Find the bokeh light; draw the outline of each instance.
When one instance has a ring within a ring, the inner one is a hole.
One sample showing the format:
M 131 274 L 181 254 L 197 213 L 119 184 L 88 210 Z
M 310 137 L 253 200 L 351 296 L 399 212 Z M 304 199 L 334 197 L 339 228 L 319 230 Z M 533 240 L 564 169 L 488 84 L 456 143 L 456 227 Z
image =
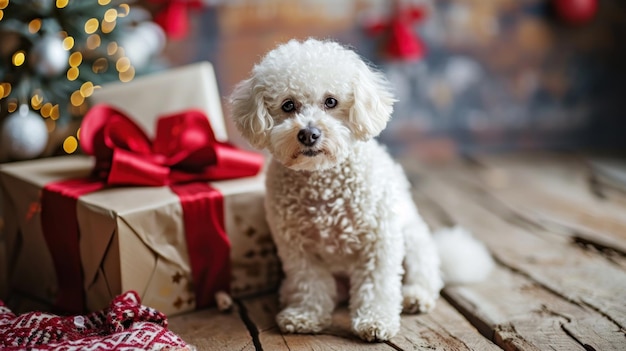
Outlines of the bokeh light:
M 18 104 L 16 99 L 12 99 L 8 102 L 7 107 L 7 109 L 9 113 L 11 113 L 15 111 L 17 109 L 18 105 Z
M 127 17 L 130 12 L 130 5 L 123 3 L 124 4 L 120 4 L 119 7 L 121 11 L 118 11 L 118 17 Z
M 84 97 L 79 90 L 77 90 L 72 93 L 70 97 L 70 101 L 73 106 L 79 106 L 83 104 L 85 99 Z
M 123 73 L 121 72 L 126 72 L 131 66 L 130 59 L 127 57 L 120 57 L 116 62 L 116 68 L 118 72 Z
M 107 71 L 108 69 L 108 61 L 104 58 L 100 58 L 96 59 L 92 65 L 92 71 L 95 73 L 102 73 Z
M 65 50 L 69 50 L 73 48 L 75 43 L 74 40 L 74 38 L 70 36 L 67 36 L 63 41 L 63 47 Z
M 118 50 L 118 45 L 115 41 L 111 42 L 107 45 L 107 54 L 111 56 L 112 55 L 116 54 Z
M 82 54 L 79 52 L 75 52 L 70 55 L 69 60 L 68 60 L 71 67 L 78 67 L 82 62 Z
M 90 81 L 83 83 L 80 89 L 81 96 L 88 97 L 92 95 L 94 90 L 94 86 L 92 82 Z
M 135 75 L 135 71 L 134 67 L 130 66 L 127 71 L 121 72 L 119 74 L 119 78 L 121 82 L 127 82 L 131 81 L 134 77 Z
M 17 66 L 21 66 L 24 63 L 25 59 L 25 52 L 22 50 L 15 52 L 12 58 L 12 61 L 13 65 Z
M 99 21 L 95 18 L 91 18 L 85 22 L 84 29 L 87 34 L 92 34 L 98 30 L 99 25 Z
M 67 72 L 67 78 L 69 81 L 73 81 L 77 79 L 79 75 L 79 71 L 78 67 L 71 67 Z
M 64 140 L 63 144 L 63 148 L 65 152 L 69 154 L 73 153 L 77 150 L 78 146 L 78 142 L 77 139 L 73 136 L 69 136 Z
M 101 29 L 104 34 L 107 34 L 111 32 L 115 29 L 116 25 L 116 21 L 108 22 L 103 20 L 101 25 Z
M 42 116 L 42 117 L 46 118 L 50 117 L 50 114 L 52 110 L 52 105 L 49 101 L 42 106 L 40 113 Z
M 34 94 L 31 98 L 31 105 L 34 110 L 38 110 L 42 107 L 43 103 L 43 97 L 38 94 Z
M 6 82 L 2 82 L 4 83 L 0 83 L 0 85 L 2 93 L 0 94 L 0 98 L 4 98 L 8 96 L 11 92 L 12 88 L 11 84 Z
M 115 21 L 118 15 L 118 13 L 116 9 L 108 9 L 105 13 L 103 19 L 107 22 L 111 22 Z
M 101 44 L 101 39 L 99 35 L 97 34 L 91 34 L 87 39 L 87 48 L 91 50 L 93 50 L 100 46 Z
M 30 21 L 28 26 L 29 32 L 33 34 L 38 32 L 41 28 L 42 22 L 42 20 L 38 18 Z
M 59 106 L 58 104 L 55 104 L 52 108 L 50 112 L 50 117 L 52 120 L 56 120 L 60 117 Z

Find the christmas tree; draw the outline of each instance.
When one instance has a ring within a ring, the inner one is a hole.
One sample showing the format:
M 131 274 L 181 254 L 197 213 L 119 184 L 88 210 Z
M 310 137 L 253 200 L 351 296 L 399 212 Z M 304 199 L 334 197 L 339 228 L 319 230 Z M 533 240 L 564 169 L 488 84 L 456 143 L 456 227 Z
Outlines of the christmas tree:
M 128 1 L 106 0 L 0 0 L 0 121 L 2 125 L 0 145 L 9 159 L 25 159 L 40 156 L 46 146 L 49 134 L 80 119 L 87 109 L 87 99 L 100 84 L 112 81 L 130 81 L 137 75 L 152 69 L 151 59 L 153 54 L 161 49 L 165 39 L 162 30 L 150 20 L 149 13 L 137 6 L 131 7 Z M 68 154 L 74 152 L 78 146 L 75 135 L 64 137 L 63 148 Z

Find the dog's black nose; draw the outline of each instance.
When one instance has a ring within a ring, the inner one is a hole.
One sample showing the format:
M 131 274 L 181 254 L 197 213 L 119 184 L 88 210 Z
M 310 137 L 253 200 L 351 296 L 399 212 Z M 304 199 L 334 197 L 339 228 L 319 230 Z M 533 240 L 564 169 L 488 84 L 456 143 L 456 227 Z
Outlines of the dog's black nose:
M 313 146 L 321 136 L 321 132 L 318 128 L 310 126 L 306 126 L 308 127 L 301 129 L 298 133 L 297 137 L 300 143 L 306 146 Z

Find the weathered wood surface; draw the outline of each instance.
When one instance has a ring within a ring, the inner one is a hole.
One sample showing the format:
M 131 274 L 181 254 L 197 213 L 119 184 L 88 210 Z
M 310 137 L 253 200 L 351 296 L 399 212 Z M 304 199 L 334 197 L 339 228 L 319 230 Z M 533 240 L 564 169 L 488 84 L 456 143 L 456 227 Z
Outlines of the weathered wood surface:
M 247 327 L 238 314 L 238 308 L 234 307 L 231 311 L 225 312 L 219 312 L 215 309 L 202 310 L 170 318 L 169 323 L 169 328 L 187 342 L 193 345 L 199 350 L 215 351 L 228 350 L 254 351 L 256 349 Z
M 256 327 L 258 331 L 259 344 L 266 350 L 389 350 L 499 350 L 492 343 L 480 335 L 462 316 L 443 299 L 431 313 L 424 315 L 403 315 L 401 331 L 398 336 L 385 343 L 365 343 L 351 333 L 349 313 L 346 307 L 341 307 L 333 314 L 333 326 L 319 335 L 282 335 L 275 324 L 274 316 L 278 311 L 278 304 L 275 294 L 245 301 L 244 302 L 249 319 Z
M 429 314 L 403 317 L 401 332 L 387 343 L 364 343 L 351 334 L 349 316 L 345 307 L 335 313 L 332 327 L 319 335 L 282 335 L 273 320 L 278 308 L 275 294 L 239 301 L 232 312 L 223 315 L 212 309 L 170 319 L 172 329 L 200 350 L 546 350 L 626 350 L 626 185 L 596 176 L 588 158 L 544 155 L 530 157 L 484 157 L 436 166 L 425 166 L 408 159 L 402 161 L 413 184 L 414 196 L 422 214 L 433 229 L 461 224 L 486 244 L 498 264 L 487 281 L 471 285 L 446 287 L 435 310 Z
M 340 307 L 334 314 L 332 327 L 318 335 L 305 335 L 281 334 L 273 318 L 279 309 L 276 294 L 270 294 L 236 302 L 232 311 L 221 313 L 214 309 L 196 312 L 171 318 L 169 328 L 200 350 L 328 350 L 356 351 L 361 350 L 383 351 L 404 350 L 472 350 L 481 351 L 500 350 L 493 343 L 479 333 L 462 315 L 443 299 L 431 313 L 424 315 L 403 315 L 401 333 L 386 343 L 366 343 L 354 336 L 350 331 L 349 313 L 345 307 Z
M 569 223 L 576 221 L 593 233 L 604 231 L 609 237 L 615 237 L 596 216 L 619 223 L 626 212 L 619 213 L 608 204 L 598 204 L 596 199 L 585 193 L 580 181 L 584 175 L 584 167 L 572 168 L 564 172 L 552 163 L 543 164 L 535 159 L 497 162 L 491 159 L 475 162 L 464 162 L 435 170 L 407 165 L 415 185 L 416 198 L 424 215 L 432 226 L 459 224 L 473 232 L 475 236 L 485 242 L 500 265 L 489 280 L 475 286 L 446 288 L 445 296 L 471 319 L 486 336 L 492 335 L 495 342 L 504 349 L 516 350 L 553 348 L 562 350 L 575 349 L 575 344 L 589 350 L 626 350 L 625 326 L 626 320 L 626 274 L 623 256 L 588 249 L 577 244 L 577 231 L 563 232 L 571 226 L 548 226 L 529 213 L 540 213 L 548 218 L 559 215 L 562 222 Z M 581 213 L 587 214 L 592 220 L 582 221 Z M 595 238 L 590 234 L 592 244 Z M 605 211 L 599 211 L 601 205 Z

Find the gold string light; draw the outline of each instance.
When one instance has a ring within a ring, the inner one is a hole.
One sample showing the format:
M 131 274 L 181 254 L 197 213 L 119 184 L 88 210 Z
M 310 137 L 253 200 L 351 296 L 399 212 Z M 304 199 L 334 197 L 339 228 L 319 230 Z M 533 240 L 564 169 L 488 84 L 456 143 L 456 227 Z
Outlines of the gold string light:
M 99 23 L 98 19 L 94 18 L 91 18 L 86 21 L 84 26 L 84 30 L 87 34 L 91 34 L 95 33 L 98 29 L 99 27 Z
M 100 46 L 101 44 L 101 39 L 99 35 L 97 34 L 91 34 L 87 39 L 87 48 L 91 50 L 93 50 Z
M 83 104 L 85 99 L 83 95 L 81 94 L 80 90 L 77 90 L 73 92 L 70 97 L 70 102 L 73 106 L 78 107 Z
M 79 90 L 82 96 L 86 98 L 91 96 L 92 95 L 94 90 L 94 86 L 92 82 L 90 81 L 88 81 L 84 83 Z
M 92 71 L 95 73 L 99 73 L 106 72 L 108 69 L 108 62 L 105 58 L 101 57 L 101 58 L 96 59 L 92 65 Z
M 111 22 L 115 21 L 118 15 L 118 13 L 116 9 L 111 8 L 106 11 L 103 18 L 105 22 Z
M 51 120 L 55 121 L 59 119 L 60 115 L 59 109 L 59 105 L 58 104 L 54 104 L 56 105 L 53 105 L 51 110 L 50 112 L 50 116 Z
M 31 98 L 31 106 L 34 110 L 38 110 L 42 107 L 43 103 L 43 98 L 40 94 L 39 96 L 39 92 L 36 92 Z
M 70 66 L 73 67 L 78 67 L 82 62 L 82 58 L 83 60 L 82 54 L 79 52 L 73 52 L 70 56 L 68 60 Z
M 116 62 L 116 68 L 118 72 L 125 72 L 131 67 L 130 60 L 128 57 L 120 57 Z
M 135 70 L 134 67 L 130 66 L 129 69 L 124 72 L 120 72 L 119 74 L 119 78 L 121 82 L 128 82 L 134 79 L 135 74 Z
M 68 154 L 74 153 L 76 151 L 78 147 L 78 143 L 77 139 L 73 136 L 70 136 L 66 137 L 63 143 L 63 147 L 64 151 Z
M 25 52 L 22 50 L 18 50 L 20 51 L 15 52 L 12 57 L 12 62 L 14 66 L 21 66 L 25 61 Z
M 11 113 L 17 110 L 18 104 L 16 99 L 12 99 L 12 100 L 8 102 L 7 107 L 9 113 Z
M 101 25 L 101 29 L 102 33 L 106 34 L 110 33 L 115 29 L 116 25 L 116 21 L 108 22 L 104 20 L 103 20 Z
M 38 19 L 34 19 L 29 22 L 28 29 L 30 33 L 34 34 L 36 33 L 41 29 L 42 21 L 41 19 L 37 18 Z
M 79 70 L 78 66 L 82 63 L 82 58 L 83 60 L 82 54 L 79 52 L 73 52 L 70 56 L 68 60 L 70 67 L 67 72 L 67 79 L 71 81 L 73 81 L 77 79 L 80 73 Z
M 79 74 L 79 70 L 78 67 L 70 67 L 68 70 L 66 75 L 68 80 L 70 81 L 74 81 L 78 78 Z
M 118 45 L 116 42 L 112 41 L 107 46 L 107 54 L 110 56 L 114 55 L 117 53 L 118 49 Z
M 67 36 L 63 41 L 63 47 L 64 49 L 69 51 L 70 50 L 74 47 L 75 42 L 73 37 L 69 36 Z
M 130 11 L 130 7 L 128 4 L 124 3 L 119 5 L 120 10 L 124 10 L 122 11 L 118 11 L 118 17 L 124 17 L 128 16 Z
M 4 12 L 3 10 L 8 6 L 9 2 L 9 0 L 0 0 L 0 21 L 2 20 L 4 16 Z
M 11 92 L 12 88 L 11 84 L 6 82 L 2 82 L 4 83 L 0 83 L 0 98 L 4 98 L 8 97 Z
M 127 3 L 123 3 L 114 8 L 110 8 L 105 11 L 101 19 L 90 18 L 85 21 L 83 28 L 88 35 L 85 45 L 88 50 L 95 50 L 103 44 L 103 39 L 101 35 L 113 32 L 117 25 L 117 19 L 129 15 L 130 7 Z M 108 42 L 106 46 L 106 53 L 110 58 L 102 57 L 94 59 L 90 69 L 97 74 L 106 72 L 113 63 L 109 61 L 113 58 L 120 82 L 127 82 L 134 79 L 136 72 L 129 58 L 125 56 L 125 50 L 115 42 Z M 30 104 L 32 109 L 39 112 L 46 124 L 49 133 L 56 129 L 56 122 L 60 117 L 60 105 L 44 101 L 44 93 L 37 89 L 30 98 Z M 80 75 L 80 66 L 85 59 L 80 51 L 71 52 L 76 48 L 76 39 L 64 31 L 59 31 L 63 49 L 71 53 L 68 59 L 69 66 L 66 73 L 68 81 L 76 81 Z M 68 107 L 71 113 L 79 115 L 85 113 L 88 107 L 85 102 L 99 86 L 88 80 L 70 94 Z M 78 148 L 80 128 L 75 136 L 69 136 L 63 140 L 63 150 L 67 153 L 74 153 Z M 27 59 L 27 52 L 23 50 L 18 50 L 11 56 L 11 63 L 15 66 L 21 66 L 25 64 Z M 36 34 L 41 31 L 43 23 L 42 18 L 33 18 L 28 22 L 27 29 L 29 33 Z M 6 98 L 11 94 L 12 88 L 10 83 L 0 82 L 0 99 Z M 12 98 L 7 101 L 7 109 L 10 114 L 18 110 L 19 104 L 17 99 Z M 57 9 L 65 9 L 68 5 L 70 0 L 55 0 L 54 3 Z M 0 0 L 0 21 L 4 16 L 4 10 L 9 4 L 10 0 Z M 99 6 L 110 6 L 112 0 L 97 0 Z
M 40 111 L 41 116 L 45 118 L 49 118 L 52 109 L 52 105 L 49 101 L 42 106 L 42 107 Z

